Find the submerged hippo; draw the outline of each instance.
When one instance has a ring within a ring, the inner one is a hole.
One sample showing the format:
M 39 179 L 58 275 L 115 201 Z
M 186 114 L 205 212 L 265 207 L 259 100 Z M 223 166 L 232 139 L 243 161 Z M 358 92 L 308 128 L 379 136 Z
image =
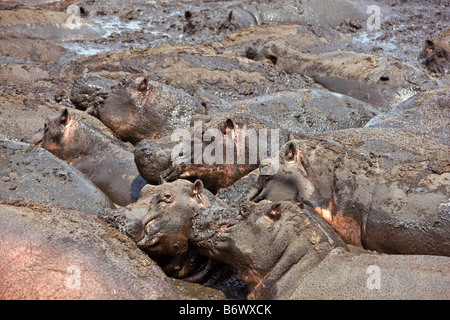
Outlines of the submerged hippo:
M 220 189 L 231 185 L 240 178 L 256 168 L 260 162 L 278 150 L 280 145 L 286 142 L 291 133 L 293 136 L 308 132 L 318 133 L 342 128 L 361 127 L 379 112 L 367 104 L 346 96 L 320 89 L 305 89 L 294 92 L 282 92 L 232 103 L 215 112 L 211 112 L 206 116 L 196 116 L 193 120 L 195 126 L 181 136 L 176 131 L 170 136 L 156 140 L 144 140 L 136 146 L 134 153 L 137 166 L 142 176 L 150 182 L 155 183 L 160 175 L 169 180 L 180 178 L 192 180 L 201 179 L 207 189 L 214 193 Z M 231 152 L 235 155 L 228 159 L 229 145 L 233 138 L 227 139 L 227 132 L 235 137 Z M 182 147 L 183 162 L 175 160 L 178 147 Z M 237 153 L 244 150 L 245 158 L 240 163 Z M 207 135 L 210 130 L 215 130 L 214 141 Z M 258 156 L 253 161 L 250 155 L 259 151 Z M 265 145 L 269 154 L 261 154 Z M 196 144 L 202 147 L 201 152 L 197 152 Z M 200 122 L 197 130 L 195 125 L 196 121 Z M 180 146 L 179 137 L 185 145 Z M 212 157 L 214 161 L 209 161 L 207 157 Z M 247 136 L 246 141 L 241 140 Z
M 6 140 L 0 140 L 0 199 L 7 200 L 15 200 L 32 201 L 49 204 L 56 204 L 79 210 L 93 215 L 97 215 L 107 208 L 115 208 L 111 200 L 82 173 L 46 150 L 24 143 Z
M 135 164 L 133 155 L 126 145 L 112 135 L 109 130 L 96 119 L 78 112 L 70 111 L 64 109 L 58 117 L 45 123 L 43 132 L 38 133 L 33 139 L 34 144 L 49 151 L 59 158 L 66 161 L 85 175 L 116 204 L 123 206 L 135 201 L 139 198 L 140 191 L 147 182 L 140 176 Z
M 180 299 L 174 286 L 158 266 L 135 246 L 133 242 L 127 237 L 98 219 L 83 212 L 58 206 L 46 206 L 34 203 L 0 201 L 0 267 L 0 299 L 24 299 L 28 300 L 45 299 L 98 299 Z
M 136 242 L 138 247 L 144 251 L 162 267 L 166 274 L 178 278 L 194 280 L 199 278 L 207 272 L 210 266 L 208 260 L 188 250 L 188 239 L 192 216 L 201 208 L 217 205 L 223 205 L 208 190 L 204 190 L 202 182 L 198 179 L 195 183 L 180 179 L 170 183 L 164 181 L 159 185 L 148 185 L 144 187 L 138 201 L 123 208 L 105 211 L 101 216 L 104 220 L 115 226 L 121 231 L 127 234 Z
M 331 91 L 342 93 L 368 103 L 382 111 L 386 111 L 417 93 L 436 88 L 441 84 L 437 80 L 431 78 L 425 73 L 403 62 L 394 59 L 359 53 L 342 51 L 317 53 L 308 53 L 297 50 L 277 41 L 272 41 L 263 46 L 264 55 L 279 67 L 289 73 L 295 73 L 312 77 L 315 81 Z
M 245 203 L 239 208 L 205 208 L 194 216 L 190 239 L 193 245 L 202 253 L 213 259 L 230 264 L 237 269 L 239 278 L 246 282 L 250 290 L 249 299 L 448 299 L 450 295 L 450 257 L 375 254 L 371 252 L 349 251 L 336 233 L 318 220 L 316 215 L 300 208 L 299 205 L 290 202 L 264 203 L 263 204 Z
M 419 53 L 419 58 L 426 67 L 432 72 L 442 75 L 449 74 L 450 72 L 450 26 L 448 26 L 431 39 L 427 39 L 424 46 L 423 50 Z
M 97 117 L 124 141 L 128 141 L 135 144 L 144 139 L 153 139 L 161 137 L 171 133 L 176 128 L 188 128 L 193 115 L 204 113 L 204 108 L 198 101 L 188 94 L 182 91 L 161 83 L 150 81 L 145 78 L 136 86 L 128 79 L 124 79 L 108 96 L 103 102 L 95 105 L 93 109 L 89 110 L 89 113 Z

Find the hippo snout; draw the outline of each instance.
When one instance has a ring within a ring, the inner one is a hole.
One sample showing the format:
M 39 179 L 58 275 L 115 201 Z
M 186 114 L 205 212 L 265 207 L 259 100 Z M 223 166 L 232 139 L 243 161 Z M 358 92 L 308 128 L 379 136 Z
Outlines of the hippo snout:
M 158 143 L 154 141 L 147 140 L 143 140 L 135 147 L 134 154 L 134 159 L 137 167 L 142 177 L 151 183 L 158 183 L 161 173 L 169 169 L 174 169 L 171 161 L 171 150 L 172 150 L 170 146 L 162 146 Z
M 125 231 L 134 241 L 138 242 L 145 236 L 144 231 L 144 227 L 141 220 L 137 219 L 130 219 L 126 221 Z

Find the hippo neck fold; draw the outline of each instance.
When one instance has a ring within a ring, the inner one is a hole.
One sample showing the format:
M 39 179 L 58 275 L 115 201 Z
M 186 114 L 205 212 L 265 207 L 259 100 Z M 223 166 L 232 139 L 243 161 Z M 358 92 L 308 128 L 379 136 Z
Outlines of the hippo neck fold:
M 308 251 L 299 250 L 295 245 L 290 245 L 284 253 L 277 264 L 273 268 L 262 280 L 260 283 L 253 288 L 250 287 L 251 292 L 248 297 L 250 299 L 278 299 L 281 297 L 289 297 L 294 291 L 305 276 L 312 270 L 330 253 L 333 248 L 329 243 L 321 243 L 316 245 Z M 293 273 L 296 275 L 295 279 L 291 279 Z
M 251 291 L 248 298 L 263 299 L 276 299 L 289 297 L 299 285 L 304 277 L 320 263 L 334 248 L 341 247 L 347 250 L 346 245 L 342 239 L 323 219 L 319 217 L 311 210 L 305 208 L 302 212 L 307 219 L 304 226 L 299 225 L 290 231 L 292 237 L 287 247 L 276 264 L 256 286 L 249 286 Z M 291 279 L 292 275 L 295 275 L 295 279 Z

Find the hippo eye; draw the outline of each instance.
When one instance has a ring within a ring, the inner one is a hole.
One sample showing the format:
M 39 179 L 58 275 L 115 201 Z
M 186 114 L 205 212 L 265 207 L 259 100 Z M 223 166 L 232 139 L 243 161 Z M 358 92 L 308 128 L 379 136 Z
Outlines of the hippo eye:
M 249 216 L 249 211 L 247 207 L 243 206 L 245 207 L 242 207 L 239 211 L 240 216 L 244 217 L 242 218 L 247 218 L 248 214 Z
M 170 194 L 168 193 L 158 197 L 159 198 L 158 201 L 159 202 L 171 203 L 173 200 L 173 196 Z
M 202 204 L 203 202 L 200 196 L 200 195 L 197 194 L 195 197 L 198 204 Z
M 442 51 L 438 51 L 437 53 L 437 57 L 442 58 L 444 57 L 444 55 Z

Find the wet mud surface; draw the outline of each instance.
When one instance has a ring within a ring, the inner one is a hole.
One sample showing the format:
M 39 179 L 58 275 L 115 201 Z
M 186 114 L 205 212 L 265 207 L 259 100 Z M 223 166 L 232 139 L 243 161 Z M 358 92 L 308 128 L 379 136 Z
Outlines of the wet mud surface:
M 418 93 L 450 85 L 450 76 L 431 72 L 420 62 L 419 55 L 426 42 L 450 24 L 450 3 L 445 0 L 385 0 L 375 1 L 341 0 L 226 1 L 116 0 L 24 0 L 20 1 L 0 1 L 0 182 L 3 188 L 0 200 L 28 200 L 61 205 L 95 214 L 102 208 L 115 206 L 82 174 L 48 152 L 28 145 L 33 135 L 44 129 L 44 123 L 57 118 L 66 107 L 73 113 L 83 113 L 83 117 L 93 117 L 92 109 L 103 105 L 114 88 L 126 82 L 134 86 L 144 79 L 179 91 L 197 101 L 202 113 L 212 114 L 253 102 L 263 106 L 268 96 L 276 97 L 291 92 L 323 90 L 346 95 L 371 108 L 371 115 L 388 112 L 372 121 L 372 125 L 395 127 L 405 119 L 395 118 L 395 106 Z M 246 299 L 246 284 L 236 279 L 235 271 L 218 265 L 201 285 L 170 278 L 173 296 L 184 299 Z M 257 175 L 253 173 L 218 193 L 228 202 L 244 202 L 245 191 Z M 276 56 L 273 45 L 282 46 L 314 62 L 309 66 L 293 67 L 293 56 Z M 352 68 L 343 68 L 347 73 L 334 69 L 338 56 L 364 61 L 363 66 L 352 74 Z M 388 75 L 370 71 L 382 59 L 390 59 L 387 68 Z M 437 135 L 448 149 L 449 134 L 445 122 Z M 126 138 L 122 147 L 130 153 L 138 141 Z M 356 111 L 354 122 L 362 126 L 370 120 Z M 375 12 L 368 9 L 371 4 L 380 8 L 378 26 Z M 443 106 L 440 126 L 448 113 L 448 106 Z M 120 135 L 104 127 L 104 131 L 119 140 Z M 63 197 L 90 197 L 94 200 L 67 199 Z M 145 105 L 146 95 L 134 99 Z M 332 121 L 334 117 L 328 117 L 310 122 Z M 259 116 L 258 111 L 248 106 L 247 111 Z M 128 120 L 118 117 L 118 124 L 126 124 Z M 333 124 L 324 124 L 324 128 L 338 128 Z M 274 98 L 270 105 L 278 106 L 279 102 Z M 165 133 L 178 129 L 168 126 Z M 57 187 L 63 179 L 64 189 Z M 435 119 L 426 119 L 427 123 L 434 123 Z M 442 165 L 448 171 L 448 161 Z M 325 63 L 316 63 L 316 57 Z

